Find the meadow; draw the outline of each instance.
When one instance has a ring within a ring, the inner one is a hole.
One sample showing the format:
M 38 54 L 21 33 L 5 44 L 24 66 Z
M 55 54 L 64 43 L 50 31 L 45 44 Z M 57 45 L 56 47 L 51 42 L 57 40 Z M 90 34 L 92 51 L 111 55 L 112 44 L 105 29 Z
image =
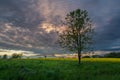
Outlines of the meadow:
M 53 59 L 47 58 L 49 59 L 4 59 L 0 59 L 0 80 L 120 80 L 120 59 L 118 58 L 84 58 L 83 57 L 82 62 L 79 66 L 77 59 L 56 59 L 58 58 Z

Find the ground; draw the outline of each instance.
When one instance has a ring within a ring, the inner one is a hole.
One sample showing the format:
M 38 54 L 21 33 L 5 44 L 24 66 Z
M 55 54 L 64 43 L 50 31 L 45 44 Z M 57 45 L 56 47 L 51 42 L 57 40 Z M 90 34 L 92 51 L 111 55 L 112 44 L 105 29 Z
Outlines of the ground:
M 82 62 L 79 66 L 77 59 L 60 59 L 54 58 L 56 59 L 52 59 L 48 58 L 50 59 L 16 59 L 0 60 L 0 80 L 120 80 L 120 59 L 118 58 L 86 58 L 82 59 Z

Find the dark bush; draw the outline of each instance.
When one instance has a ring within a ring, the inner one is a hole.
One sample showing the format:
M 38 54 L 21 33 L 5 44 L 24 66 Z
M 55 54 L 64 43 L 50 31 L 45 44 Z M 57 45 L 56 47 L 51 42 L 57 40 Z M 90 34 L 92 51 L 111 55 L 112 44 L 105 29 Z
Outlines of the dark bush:
M 7 54 L 4 54 L 2 58 L 5 59 L 9 58 L 8 57 Z
M 22 55 L 24 54 L 19 54 L 15 53 L 11 55 L 13 56 L 10 58 L 22 58 Z

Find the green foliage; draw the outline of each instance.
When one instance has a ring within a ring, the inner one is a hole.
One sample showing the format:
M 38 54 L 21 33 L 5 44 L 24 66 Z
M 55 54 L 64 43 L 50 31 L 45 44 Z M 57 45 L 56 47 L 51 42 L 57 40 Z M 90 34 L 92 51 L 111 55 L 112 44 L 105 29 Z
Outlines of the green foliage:
M 66 28 L 66 30 L 59 34 L 59 42 L 62 47 L 65 48 L 69 49 L 71 51 L 76 51 L 74 52 L 83 51 L 85 49 L 89 49 L 89 44 L 93 43 L 92 42 L 92 38 L 94 30 L 91 23 L 90 18 L 88 16 L 88 12 L 85 10 L 78 9 L 74 11 L 73 11 L 68 14 L 67 15 L 65 19 L 65 23 L 64 21 Z
M 45 59 L 20 59 L 0 60 L 0 80 L 120 80 L 120 59 L 112 58 L 101 58 L 103 59 L 95 58 L 88 58 L 82 59 L 82 61 L 81 65 L 78 65 L 76 59 L 47 59 L 43 58 Z
M 23 56 L 22 52 L 21 54 L 14 53 L 14 55 L 13 53 L 11 58 L 22 58 L 22 54 Z
M 91 41 L 93 41 L 92 39 L 94 31 L 93 27 L 92 26 L 90 18 L 88 16 L 88 12 L 85 10 L 78 9 L 76 10 L 75 10 L 66 15 L 65 22 L 66 30 L 65 30 L 61 33 L 59 35 L 59 41 L 60 45 L 64 48 L 66 48 L 71 51 L 79 53 L 78 54 L 78 59 L 80 64 L 81 60 L 81 54 L 84 50 L 88 49 L 86 50 L 90 50 L 92 49 L 90 45 L 90 44 L 94 43 Z

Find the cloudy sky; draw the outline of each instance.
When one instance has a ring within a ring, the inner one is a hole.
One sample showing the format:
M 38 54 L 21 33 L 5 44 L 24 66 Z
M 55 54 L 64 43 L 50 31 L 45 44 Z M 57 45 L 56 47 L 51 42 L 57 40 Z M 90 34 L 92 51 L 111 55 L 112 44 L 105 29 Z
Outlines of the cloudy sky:
M 119 6 L 120 0 L 0 0 L 0 48 L 5 49 L 7 49 L 28 50 L 40 53 L 60 53 L 65 51 L 59 47 L 56 43 L 57 36 L 55 30 L 59 31 L 63 29 L 64 28 L 60 26 L 61 20 L 64 20 L 65 15 L 71 11 L 76 9 L 78 8 L 87 10 L 89 12 L 89 16 L 92 20 L 95 27 L 95 32 L 96 30 L 94 49 L 100 51 L 116 51 L 120 50 L 120 4 Z

